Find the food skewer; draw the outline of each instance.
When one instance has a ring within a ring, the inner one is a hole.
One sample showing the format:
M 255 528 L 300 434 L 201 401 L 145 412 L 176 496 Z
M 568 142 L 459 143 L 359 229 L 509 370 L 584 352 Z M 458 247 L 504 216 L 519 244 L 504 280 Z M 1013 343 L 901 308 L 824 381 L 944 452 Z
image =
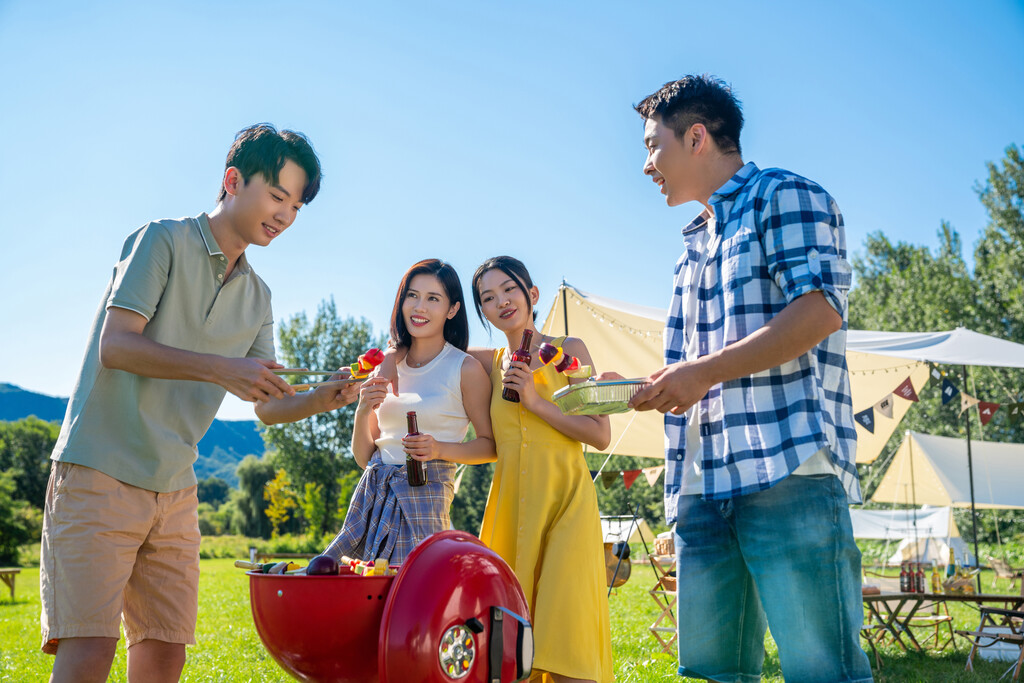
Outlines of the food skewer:
M 360 383 L 366 380 L 366 377 L 362 377 L 358 378 L 347 378 L 343 379 L 318 382 L 314 382 L 290 385 L 295 391 L 300 392 L 324 386 L 350 384 L 359 382 Z
M 280 369 L 272 370 L 273 374 L 284 375 L 328 375 L 341 374 L 345 369 L 328 371 L 326 370 L 317 370 L 295 369 L 287 368 L 285 369 Z

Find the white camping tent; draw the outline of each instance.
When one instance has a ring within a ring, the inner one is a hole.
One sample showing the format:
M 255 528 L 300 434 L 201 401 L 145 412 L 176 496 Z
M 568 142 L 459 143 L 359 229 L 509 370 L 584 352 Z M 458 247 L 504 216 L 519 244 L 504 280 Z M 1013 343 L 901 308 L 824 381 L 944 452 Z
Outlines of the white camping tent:
M 855 538 L 888 540 L 900 540 L 899 546 L 886 560 L 886 565 L 898 565 L 903 562 L 935 562 L 940 565 L 947 564 L 951 546 L 959 561 L 973 562 L 967 552 L 967 547 L 961 537 L 952 516 L 952 508 L 947 506 L 939 508 L 871 510 L 851 508 L 850 513 Z
M 976 566 L 973 555 L 969 551 L 967 545 L 960 536 L 945 538 L 907 538 L 903 539 L 895 552 L 886 559 L 885 564 L 891 566 L 897 566 L 904 562 L 924 563 L 929 565 L 934 563 L 944 567 L 949 561 L 950 548 L 955 554 L 956 561 L 964 565 Z
M 871 498 L 873 502 L 966 507 L 971 505 L 970 483 L 967 465 L 967 442 L 962 439 L 908 432 Z M 976 508 L 1024 508 L 1024 444 L 973 441 L 971 445 L 975 475 L 974 497 Z
M 873 510 L 851 508 L 850 512 L 854 538 L 886 540 L 896 540 L 915 537 L 922 538 L 947 538 L 960 535 L 952 516 L 952 507 L 944 507 L 927 507 L 919 509 L 903 509 Z
M 625 516 L 604 516 L 600 518 L 602 529 L 603 542 L 610 543 L 624 541 L 631 543 L 637 543 L 642 541 L 650 545 L 655 536 L 644 518 L 635 519 L 630 515 Z

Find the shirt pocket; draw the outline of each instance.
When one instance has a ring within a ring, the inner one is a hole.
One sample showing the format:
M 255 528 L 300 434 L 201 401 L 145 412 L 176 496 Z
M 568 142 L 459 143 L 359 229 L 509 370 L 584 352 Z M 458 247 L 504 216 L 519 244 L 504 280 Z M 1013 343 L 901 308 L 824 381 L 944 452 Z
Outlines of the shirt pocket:
M 755 270 L 755 263 L 758 259 L 759 246 L 756 233 L 748 228 L 741 226 L 735 233 L 723 237 L 721 244 L 721 266 L 722 288 L 727 291 L 735 289 L 744 285 L 753 279 Z

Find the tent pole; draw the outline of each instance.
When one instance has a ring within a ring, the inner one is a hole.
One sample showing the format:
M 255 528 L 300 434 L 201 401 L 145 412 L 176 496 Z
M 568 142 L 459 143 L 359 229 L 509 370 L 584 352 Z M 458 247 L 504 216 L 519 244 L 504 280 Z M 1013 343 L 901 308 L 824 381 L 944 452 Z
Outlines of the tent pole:
M 978 548 L 977 529 L 977 516 L 975 502 L 973 471 L 971 441 L 970 410 L 964 410 L 966 428 L 967 450 L 971 504 L 973 543 L 975 553 L 976 569 L 980 567 L 980 557 Z M 964 373 L 964 387 L 966 390 L 968 374 L 967 366 L 963 364 L 962 368 Z M 976 575 L 978 587 L 978 593 L 982 592 L 981 576 L 980 572 Z
M 566 290 L 567 286 L 565 281 L 563 277 L 561 291 L 562 295 L 563 311 L 564 333 L 568 337 L 569 333 L 567 311 L 567 307 Z
M 918 561 L 921 562 L 921 553 L 919 543 L 917 520 L 916 485 L 914 474 L 912 439 L 908 444 L 908 449 L 910 465 L 911 484 L 913 517 L 914 541 L 915 554 Z

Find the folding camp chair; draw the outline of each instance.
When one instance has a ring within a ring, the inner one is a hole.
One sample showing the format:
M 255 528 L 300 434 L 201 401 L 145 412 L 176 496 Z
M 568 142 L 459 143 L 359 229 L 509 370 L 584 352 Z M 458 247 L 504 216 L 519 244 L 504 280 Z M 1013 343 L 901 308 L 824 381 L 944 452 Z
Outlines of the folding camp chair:
M 662 611 L 648 629 L 658 641 L 663 652 L 669 653 L 673 651 L 678 632 L 673 610 L 677 600 L 677 583 L 673 567 L 666 568 L 655 556 L 648 555 L 648 558 L 654 570 L 657 581 L 649 593 Z
M 956 630 L 957 634 L 971 641 L 972 645 L 967 659 L 965 671 L 973 671 L 973 657 L 979 648 L 989 647 L 997 643 L 1007 643 L 1017 647 L 1019 651 L 1016 660 L 999 679 L 1000 681 L 1012 672 L 1011 681 L 1017 681 L 1024 661 L 1024 636 L 1021 629 L 1021 622 L 1024 618 L 1024 612 L 999 608 L 981 607 L 981 618 L 979 628 L 975 631 Z
M 996 588 L 996 580 L 1000 578 L 1007 578 L 1011 579 L 1010 590 L 1014 588 L 1024 572 L 1021 568 L 1016 568 L 1012 567 L 1004 560 L 987 555 L 987 559 L 995 574 L 992 586 Z

